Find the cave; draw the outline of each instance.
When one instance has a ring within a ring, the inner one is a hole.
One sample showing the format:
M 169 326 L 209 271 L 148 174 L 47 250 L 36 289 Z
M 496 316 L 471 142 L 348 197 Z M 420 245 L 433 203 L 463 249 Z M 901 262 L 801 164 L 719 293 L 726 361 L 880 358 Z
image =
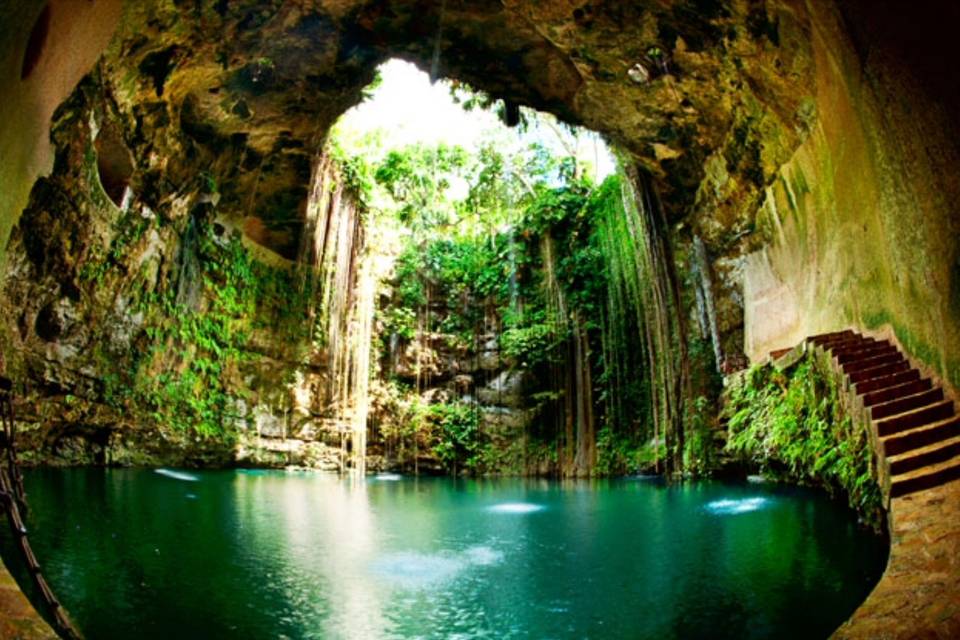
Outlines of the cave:
M 97 169 L 100 183 L 105 193 L 116 206 L 122 206 L 124 195 L 128 187 L 134 168 L 130 155 L 116 127 L 109 125 L 99 131 L 94 143 L 97 157 Z
M 954 519 L 960 500 L 960 426 L 954 410 L 960 367 L 960 218 L 953 209 L 960 193 L 960 77 L 950 70 L 950 29 L 960 16 L 958 6 L 911 7 L 852 0 L 491 1 L 193 2 L 53 1 L 4 6 L 9 26 L 2 38 L 0 213 L 5 318 L 1 336 L 4 375 L 11 379 L 23 465 L 159 469 L 161 480 L 184 483 L 191 500 L 202 501 L 201 470 L 288 466 L 294 440 L 337 452 L 340 472 L 363 476 L 367 449 L 393 453 L 379 434 L 376 399 L 345 421 L 340 412 L 378 358 L 345 346 L 356 332 L 443 355 L 440 332 L 417 329 L 417 340 L 381 335 L 382 316 L 359 317 L 356 308 L 396 311 L 395 295 L 363 286 L 369 249 L 385 239 L 372 232 L 356 165 L 328 145 L 337 120 L 365 100 L 386 60 L 402 60 L 455 90 L 459 86 L 502 108 L 504 123 L 516 128 L 533 111 L 597 133 L 616 151 L 620 184 L 615 201 L 629 249 L 616 254 L 622 295 L 635 298 L 617 345 L 618 367 L 582 377 L 582 365 L 609 344 L 607 316 L 578 318 L 563 349 L 568 387 L 535 391 L 555 404 L 596 385 L 596 400 L 572 401 L 566 413 L 579 448 L 523 475 L 598 478 L 598 454 L 619 442 L 599 425 L 612 413 L 601 390 L 615 377 L 643 380 L 643 437 L 664 445 L 649 467 L 618 468 L 610 474 L 655 472 L 672 491 L 699 473 L 695 446 L 741 457 L 726 470 L 741 478 L 759 468 L 798 483 L 826 487 L 890 539 L 886 573 L 834 637 L 951 637 L 960 633 L 960 613 L 950 606 L 960 588 Z M 486 571 L 502 562 L 500 549 L 473 545 L 441 557 L 401 554 L 373 568 L 387 574 L 421 564 L 439 572 Z M 26 571 L 11 567 L 40 613 L 65 638 L 74 632 Z M 764 512 L 772 503 L 719 497 L 703 507 L 712 516 Z M 508 388 L 512 372 L 490 366 L 488 373 L 449 383 L 476 390 Z M 487 513 L 546 518 L 552 511 L 520 497 Z M 501 349 L 498 333 L 469 347 L 477 360 Z M 777 423 L 762 448 L 750 439 L 764 420 Z M 383 467 L 381 476 L 421 474 L 416 452 L 413 467 Z M 50 495 L 74 496 L 82 482 L 65 482 Z M 817 455 L 790 458 L 791 445 L 815 446 Z M 697 635 L 676 622 L 661 635 Z M 277 443 L 270 456 L 249 453 L 267 441 Z M 296 466 L 319 466 L 318 458 L 300 455 Z M 523 442 L 554 433 L 531 427 Z M 424 314 L 450 314 L 427 300 Z M 236 482 L 259 481 L 249 469 Z

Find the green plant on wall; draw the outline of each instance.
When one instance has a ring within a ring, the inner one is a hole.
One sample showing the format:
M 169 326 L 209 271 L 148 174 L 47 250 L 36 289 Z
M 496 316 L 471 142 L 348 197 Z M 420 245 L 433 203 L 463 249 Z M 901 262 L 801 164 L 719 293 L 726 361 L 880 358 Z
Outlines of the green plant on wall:
M 872 526 L 879 528 L 882 523 L 882 501 L 874 470 L 873 454 L 866 431 L 857 427 L 841 408 L 838 389 L 829 377 L 819 371 L 809 354 L 788 372 L 778 372 L 771 366 L 756 366 L 747 373 L 742 383 L 731 390 L 725 412 L 729 420 L 728 451 L 759 466 L 765 473 L 807 483 L 823 485 L 832 491 L 846 494 L 850 504 Z
M 478 470 L 479 456 L 483 444 L 479 426 L 479 415 L 476 407 L 463 403 L 456 402 L 433 405 L 430 409 L 431 418 L 438 426 L 438 437 L 433 449 L 434 454 L 440 459 L 448 470 L 455 475 L 464 471 L 473 472 Z
M 201 219 L 197 225 L 199 242 L 192 249 L 200 271 L 194 274 L 202 303 L 195 305 L 177 299 L 178 279 L 168 280 L 165 286 L 137 297 L 135 311 L 144 318 L 141 338 L 129 358 L 119 361 L 101 348 L 95 354 L 104 372 L 101 395 L 105 403 L 132 416 L 158 423 L 161 427 L 194 434 L 199 438 L 229 444 L 236 438 L 235 404 L 249 393 L 239 373 L 252 356 L 248 344 L 254 332 L 265 330 L 290 337 L 285 343 L 305 350 L 309 326 L 305 320 L 312 290 L 302 286 L 295 270 L 269 266 L 254 260 L 236 233 L 230 238 L 217 237 L 211 224 Z M 81 271 L 93 283 L 124 267 L 125 249 L 139 240 L 152 221 L 142 218 L 122 227 L 105 256 L 88 260 Z M 290 358 L 297 360 L 301 354 L 293 351 Z M 191 272 L 184 271 L 174 276 L 182 278 Z

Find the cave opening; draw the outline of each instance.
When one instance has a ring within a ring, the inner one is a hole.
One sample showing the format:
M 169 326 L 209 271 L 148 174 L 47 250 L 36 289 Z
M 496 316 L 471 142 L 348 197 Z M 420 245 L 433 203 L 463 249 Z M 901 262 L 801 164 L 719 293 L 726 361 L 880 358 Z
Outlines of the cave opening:
M 359 409 L 366 419 L 356 426 L 366 439 L 374 469 L 447 474 L 524 473 L 550 465 L 531 452 L 556 445 L 563 452 L 552 474 L 587 475 L 596 462 L 594 435 L 600 425 L 614 422 L 595 407 L 594 394 L 624 395 L 613 382 L 593 382 L 593 373 L 568 373 L 602 369 L 601 342 L 613 344 L 627 336 L 609 334 L 601 341 L 600 321 L 588 329 L 583 316 L 636 314 L 629 298 L 624 309 L 603 307 L 599 292 L 607 290 L 608 217 L 621 210 L 620 178 L 612 155 L 601 137 L 536 111 L 509 105 L 456 80 L 431 83 L 427 74 L 397 59 L 381 65 L 363 103 L 344 114 L 330 130 L 327 151 L 344 168 L 365 214 L 360 259 L 328 272 L 335 281 L 343 269 L 355 270 L 358 290 L 351 302 L 368 301 L 355 325 L 371 329 L 352 336 L 343 326 L 330 325 L 329 343 L 348 350 L 347 355 L 331 354 L 334 362 L 353 362 L 358 346 L 375 362 L 370 376 L 341 375 L 364 390 L 349 392 L 344 404 L 351 413 L 375 396 L 381 403 L 377 410 Z M 617 429 L 631 446 L 652 448 L 653 435 L 637 419 Z M 330 222 L 307 220 L 306 238 L 324 234 Z M 647 415 L 647 408 L 639 403 L 627 409 L 612 401 L 622 414 Z M 512 448 L 511 461 L 493 462 L 496 447 Z M 635 326 L 612 320 L 621 332 L 640 339 Z M 362 464 L 362 445 L 355 437 L 353 465 Z M 525 448 L 516 444 L 529 435 L 535 443 Z M 609 360 L 617 349 L 609 346 L 602 357 Z M 332 313 L 335 317 L 349 317 L 351 309 Z M 657 452 L 646 455 L 659 465 Z
M 115 123 L 107 122 L 100 128 L 94 142 L 97 173 L 99 180 L 104 192 L 117 207 L 121 207 L 134 172 L 134 164 L 129 151 L 123 140 L 122 136 Z

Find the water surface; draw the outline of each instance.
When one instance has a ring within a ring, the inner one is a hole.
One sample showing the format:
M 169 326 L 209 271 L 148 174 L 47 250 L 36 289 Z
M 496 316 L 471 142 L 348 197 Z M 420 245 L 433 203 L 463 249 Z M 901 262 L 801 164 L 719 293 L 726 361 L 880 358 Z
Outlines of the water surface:
M 351 482 L 322 474 L 255 471 L 41 469 L 24 474 L 30 503 L 31 539 L 53 587 L 88 639 L 344 638 L 826 638 L 863 600 L 884 570 L 886 542 L 858 528 L 852 512 L 816 492 L 751 483 L 699 482 L 670 487 L 646 479 L 591 483 L 508 480 L 409 479 L 390 476 Z M 3 556 L 11 557 L 7 539 Z

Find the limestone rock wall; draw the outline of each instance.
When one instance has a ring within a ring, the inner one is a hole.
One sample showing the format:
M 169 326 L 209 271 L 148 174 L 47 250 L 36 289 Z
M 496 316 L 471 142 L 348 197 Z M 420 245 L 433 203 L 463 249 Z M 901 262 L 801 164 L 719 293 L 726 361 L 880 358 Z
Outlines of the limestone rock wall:
M 54 111 L 71 93 L 78 82 L 94 65 L 109 41 L 118 23 L 122 5 L 122 0 L 104 0 L 93 3 L 82 0 L 53 0 L 49 2 L 21 2 L 5 0 L 0 4 L 0 13 L 3 17 L 3 31 L 0 35 L 0 136 L 0 237 L 0 245 L 5 246 L 12 227 L 27 204 L 31 188 L 38 177 L 49 173 L 53 164 L 53 148 L 49 141 L 49 128 Z
M 38 181 L 8 243 L 2 281 L 0 337 L 5 373 L 15 380 L 23 460 L 56 464 L 306 464 L 328 468 L 338 466 L 340 435 L 330 392 L 332 345 L 314 337 L 326 331 L 331 314 L 321 311 L 320 292 L 333 290 L 327 279 L 348 293 L 356 284 L 355 255 L 361 245 L 360 217 L 335 166 L 328 162 L 312 177 L 325 197 L 314 212 L 316 235 L 306 243 L 301 262 L 289 261 L 246 238 L 232 220 L 217 210 L 221 197 L 212 175 L 201 173 L 157 203 L 140 191 L 147 162 L 123 129 L 120 109 L 98 73 L 86 78 L 56 114 L 51 134 L 57 157 L 51 175 Z M 313 243 L 318 243 L 326 261 L 321 260 Z
M 496 316 L 488 313 L 487 320 L 472 343 L 457 334 L 429 330 L 419 331 L 409 339 L 394 335 L 382 335 L 384 347 L 372 386 L 372 406 L 369 423 L 369 452 L 375 468 L 412 470 L 415 462 L 418 472 L 439 472 L 444 470 L 443 464 L 434 454 L 437 437 L 427 429 L 420 427 L 418 451 L 410 452 L 410 434 L 404 433 L 415 420 L 408 409 L 412 401 L 427 406 L 445 404 L 460 404 L 476 410 L 481 438 L 498 450 L 505 451 L 523 441 L 531 425 L 541 412 L 531 394 L 535 387 L 533 373 L 519 366 L 501 352 L 499 326 Z M 438 302 L 430 307 L 431 326 L 442 326 L 449 310 Z M 505 472 L 524 473 L 532 470 L 504 464 L 502 468 L 488 468 L 489 473 Z M 380 312 L 386 311 L 398 301 L 383 300 Z M 465 304 L 481 306 L 482 302 L 470 301 Z M 543 469 L 544 474 L 556 470 Z M 380 334 L 387 333 L 381 325 Z
M 894 334 L 907 352 L 930 367 L 955 388 L 960 384 L 960 218 L 956 211 L 960 183 L 956 109 L 960 86 L 955 74 L 946 73 L 947 58 L 937 59 L 936 51 L 946 46 L 944 28 L 937 24 L 948 17 L 923 16 L 903 8 L 878 12 L 854 1 L 839 11 L 812 3 L 811 37 L 816 60 L 816 123 L 810 135 L 767 187 L 757 227 L 769 243 L 742 263 L 746 292 L 747 352 L 754 358 L 762 358 L 769 350 L 794 345 L 805 336 L 849 326 Z

